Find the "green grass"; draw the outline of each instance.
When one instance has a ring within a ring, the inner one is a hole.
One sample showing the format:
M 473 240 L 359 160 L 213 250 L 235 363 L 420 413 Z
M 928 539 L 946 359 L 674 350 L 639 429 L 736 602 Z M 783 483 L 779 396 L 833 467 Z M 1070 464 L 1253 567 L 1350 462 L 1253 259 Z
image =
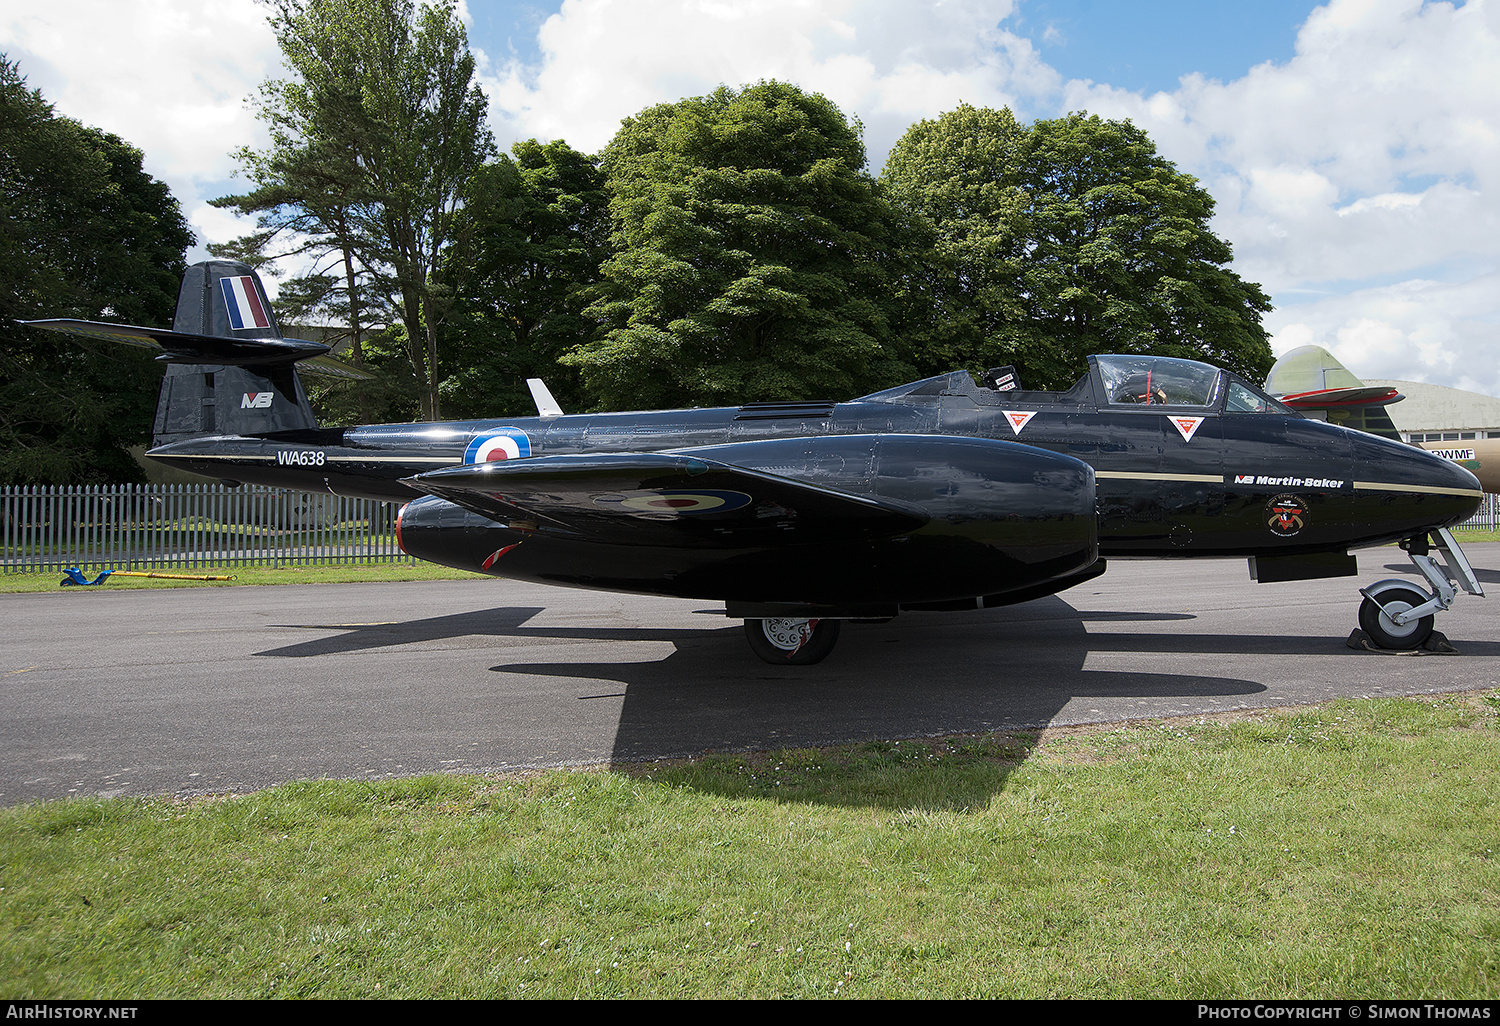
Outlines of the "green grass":
M 1493 531 L 1484 529 L 1468 530 L 1454 530 L 1454 537 L 1461 544 L 1475 544 L 1500 541 L 1500 531 Z
M 365 564 L 339 563 L 296 565 L 280 567 L 214 567 L 192 566 L 139 568 L 153 572 L 206 576 L 231 576 L 232 580 L 207 582 L 157 578 L 140 578 L 112 576 L 99 585 L 82 587 L 70 586 L 64 590 L 87 592 L 131 589 L 322 583 L 388 582 L 413 580 L 478 579 L 487 576 L 425 563 L 391 562 Z M 64 575 L 60 570 L 40 573 L 0 574 L 0 594 L 59 590 Z M 89 580 L 95 579 L 102 568 L 84 566 L 83 571 Z
M 1500 994 L 1499 703 L 1492 694 L 1348 702 L 1229 721 L 1155 721 L 1103 729 L 880 742 L 829 749 L 714 756 L 693 762 L 491 778 L 431 777 L 376 783 L 318 781 L 208 800 L 79 800 L 0 810 L 0 990 L 6 997 L 1020 997 L 1493 998 Z

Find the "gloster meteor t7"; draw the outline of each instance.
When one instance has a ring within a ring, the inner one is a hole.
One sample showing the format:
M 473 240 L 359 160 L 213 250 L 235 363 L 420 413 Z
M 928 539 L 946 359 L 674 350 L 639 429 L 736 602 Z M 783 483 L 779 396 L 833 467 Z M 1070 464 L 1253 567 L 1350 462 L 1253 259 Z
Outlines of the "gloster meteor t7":
M 1393 578 L 1362 589 L 1361 626 L 1378 645 L 1400 649 L 1421 646 L 1459 589 L 1483 593 L 1448 528 L 1473 515 L 1482 493 L 1469 471 L 1406 444 L 1306 419 L 1235 374 L 1192 361 L 1140 356 L 1095 356 L 1078 384 L 1066 392 L 1024 391 L 1004 369 L 976 382 L 961 370 L 845 402 L 752 403 L 731 408 L 565 416 L 537 382 L 538 417 L 319 429 L 297 372 L 341 373 L 321 344 L 282 338 L 256 274 L 245 265 L 215 260 L 188 269 L 171 331 L 78 321 L 40 321 L 33 325 L 153 347 L 166 364 L 150 458 L 217 479 L 404 502 L 398 521 L 401 544 L 410 554 L 449 566 L 543 583 L 719 601 L 729 616 L 744 619 L 753 651 L 772 663 L 813 663 L 829 654 L 842 620 L 888 618 L 905 611 L 997 607 L 1060 592 L 1104 573 L 1108 557 L 1248 557 L 1252 577 L 1271 583 L 1356 574 L 1352 549 L 1400 541 L 1432 591 Z

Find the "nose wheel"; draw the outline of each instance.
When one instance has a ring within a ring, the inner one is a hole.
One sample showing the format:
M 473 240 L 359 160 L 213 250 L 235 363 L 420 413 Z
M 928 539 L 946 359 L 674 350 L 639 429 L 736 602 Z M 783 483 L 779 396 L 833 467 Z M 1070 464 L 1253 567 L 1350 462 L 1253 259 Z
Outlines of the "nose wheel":
M 1381 593 L 1381 605 L 1372 598 L 1365 598 L 1358 613 L 1360 626 L 1374 643 L 1381 648 L 1401 651 L 1419 648 L 1429 638 L 1433 630 L 1435 616 L 1431 614 L 1417 618 L 1409 618 L 1405 615 L 1427 603 L 1431 597 L 1413 587 L 1393 588 Z
M 1404 540 L 1402 546 L 1434 590 L 1429 594 L 1401 579 L 1383 580 L 1361 590 L 1364 599 L 1359 612 L 1360 626 L 1373 643 L 1382 648 L 1401 651 L 1420 648 L 1433 633 L 1435 612 L 1450 609 L 1459 588 L 1482 598 L 1484 592 L 1460 547 L 1447 528 L 1431 531 L 1431 547 L 1426 535 Z M 1436 548 L 1445 561 L 1442 566 L 1430 554 L 1430 548 Z

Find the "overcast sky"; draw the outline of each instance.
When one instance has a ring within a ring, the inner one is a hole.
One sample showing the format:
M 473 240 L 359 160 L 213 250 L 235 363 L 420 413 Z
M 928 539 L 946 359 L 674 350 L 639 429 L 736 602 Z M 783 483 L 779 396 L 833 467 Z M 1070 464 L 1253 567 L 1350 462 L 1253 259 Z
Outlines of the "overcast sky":
M 1079 110 L 1133 121 L 1148 131 L 1164 155 L 1205 184 L 1218 203 L 1214 228 L 1235 247 L 1235 271 L 1265 287 L 1277 309 L 1266 320 L 1277 353 L 1308 342 L 1326 346 L 1361 377 L 1424 380 L 1500 395 L 1500 1 L 1336 0 L 1321 6 L 1302 0 L 961 0 L 921 3 L 904 0 L 471 0 L 462 9 L 491 104 L 491 126 L 502 146 L 524 137 L 561 138 L 590 153 L 607 143 L 621 120 L 648 105 L 772 77 L 823 93 L 862 122 L 873 171 L 908 125 L 965 103 L 1013 109 L 1024 121 Z M 115 133 L 144 150 L 148 171 L 169 183 L 201 241 L 224 241 L 246 229 L 205 200 L 239 190 L 230 151 L 265 140 L 246 101 L 264 79 L 283 73 L 262 9 L 251 0 L 0 0 L 0 47 L 64 114 Z

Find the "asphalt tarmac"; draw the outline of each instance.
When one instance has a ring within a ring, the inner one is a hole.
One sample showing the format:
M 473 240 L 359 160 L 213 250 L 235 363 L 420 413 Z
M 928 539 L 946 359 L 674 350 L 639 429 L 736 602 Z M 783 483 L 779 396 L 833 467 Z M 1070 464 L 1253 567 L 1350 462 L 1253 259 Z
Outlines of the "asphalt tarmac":
M 771 667 L 750 654 L 739 621 L 726 620 L 712 602 L 610 595 L 497 580 L 135 591 L 84 588 L 0 596 L 0 804 L 74 796 L 243 792 L 301 778 L 378 778 L 447 771 L 480 772 L 651 760 L 704 753 L 1206 713 L 1317 702 L 1341 696 L 1407 695 L 1487 688 L 1500 682 L 1500 554 L 1500 544 L 1466 550 L 1491 598 L 1461 597 L 1437 622 L 1459 654 L 1392 655 L 1351 650 L 1359 587 L 1385 577 L 1416 577 L 1410 561 L 1394 547 L 1359 553 L 1359 577 L 1261 586 L 1249 581 L 1245 560 L 1114 562 L 1106 575 L 1059 596 L 985 612 L 908 614 L 883 625 L 848 624 L 832 656 L 814 667 Z

